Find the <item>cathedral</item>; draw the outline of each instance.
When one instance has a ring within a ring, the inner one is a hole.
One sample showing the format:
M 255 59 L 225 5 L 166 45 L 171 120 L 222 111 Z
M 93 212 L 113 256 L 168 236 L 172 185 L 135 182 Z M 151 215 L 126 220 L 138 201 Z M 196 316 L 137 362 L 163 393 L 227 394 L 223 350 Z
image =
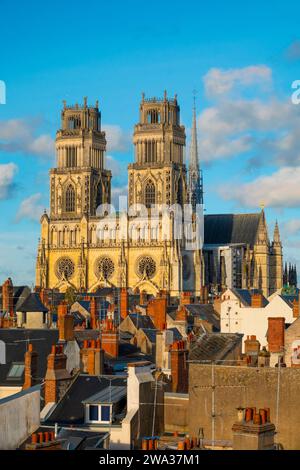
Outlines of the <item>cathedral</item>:
M 99 214 L 98 206 L 109 207 L 111 200 L 111 172 L 105 168 L 106 137 L 101 128 L 101 115 L 97 104 L 89 107 L 85 98 L 83 105 L 67 106 L 65 102 L 61 114 L 61 126 L 56 135 L 56 168 L 50 169 L 50 214 L 45 213 L 41 219 L 41 237 L 38 250 L 36 274 L 36 286 L 42 288 L 54 288 L 64 291 L 69 287 L 91 292 L 105 286 L 130 288 L 134 291 L 144 291 L 155 295 L 162 289 L 177 297 L 183 291 L 191 291 L 199 297 L 203 283 L 202 250 L 197 246 L 193 249 L 186 249 L 185 239 L 176 237 L 172 218 L 170 231 L 166 235 L 166 225 L 159 209 L 157 216 L 151 218 L 151 225 L 147 213 L 136 217 L 128 213 L 124 218 L 120 212 L 111 217 L 115 223 L 111 224 L 106 212 Z M 128 166 L 128 177 L 129 185 L 128 204 L 131 208 L 143 203 L 147 212 L 154 205 L 158 207 L 187 204 L 191 198 L 187 180 L 187 169 L 184 161 L 186 138 L 184 126 L 180 122 L 180 109 L 176 96 L 170 100 L 165 91 L 164 98 L 146 99 L 143 93 L 139 111 L 139 122 L 135 125 L 133 137 L 135 161 Z
M 196 113 L 194 105 L 191 141 L 188 169 L 185 162 L 186 135 L 184 126 L 180 123 L 180 108 L 176 97 L 168 98 L 165 91 L 163 98 L 146 98 L 143 93 L 139 111 L 139 122 L 135 125 L 133 134 L 134 160 L 128 167 L 128 208 L 111 214 L 111 173 L 105 166 L 106 137 L 101 128 L 101 115 L 98 102 L 93 106 L 88 105 L 85 97 L 83 105 L 67 106 L 65 101 L 61 114 L 61 126 L 56 135 L 56 167 L 50 170 L 50 212 L 41 216 L 41 236 L 38 249 L 36 272 L 36 288 L 52 288 L 64 292 L 70 287 L 83 292 L 92 292 L 102 287 L 126 287 L 134 292 L 143 291 L 155 295 L 161 290 L 166 290 L 173 296 L 178 296 L 183 291 L 189 291 L 201 298 L 216 294 L 226 287 L 260 289 L 267 296 L 282 287 L 282 249 L 278 225 L 276 224 L 273 241 L 269 241 L 264 211 L 257 214 L 229 214 L 207 215 L 202 220 L 204 242 L 188 245 L 184 232 L 180 238 L 171 216 L 166 224 L 161 208 L 176 205 L 183 208 L 187 203 L 192 209 L 191 219 L 183 223 L 196 232 L 200 231 L 195 207 L 203 207 L 203 180 L 198 157 L 197 142 Z M 148 213 L 154 205 L 158 208 L 156 216 L 150 218 Z M 142 204 L 146 212 L 136 210 Z

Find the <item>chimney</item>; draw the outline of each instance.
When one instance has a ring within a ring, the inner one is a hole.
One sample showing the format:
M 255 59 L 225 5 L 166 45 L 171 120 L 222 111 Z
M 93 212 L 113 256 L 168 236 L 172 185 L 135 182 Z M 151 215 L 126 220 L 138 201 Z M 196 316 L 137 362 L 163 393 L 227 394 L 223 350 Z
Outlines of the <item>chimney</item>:
M 61 342 L 72 341 L 74 340 L 74 319 L 72 314 L 68 312 L 68 307 L 67 303 L 64 301 L 58 305 L 58 320 L 59 338 L 60 343 Z
M 185 292 L 181 292 L 180 300 L 180 304 L 183 305 L 185 305 L 193 303 L 193 301 L 192 292 L 186 291 Z
M 90 302 L 90 327 L 93 329 L 97 329 L 98 325 L 98 320 L 97 305 L 97 301 L 95 297 L 91 297 Z
M 274 424 L 270 422 L 270 408 L 260 408 L 257 414 L 256 409 L 248 407 L 244 410 L 241 408 L 238 409 L 238 421 L 234 423 L 232 428 L 233 434 L 233 450 L 274 450 L 274 444 L 275 428 Z
M 50 306 L 49 299 L 48 291 L 46 289 L 42 288 L 41 288 L 39 292 L 40 299 L 43 304 L 44 305 L 49 309 Z
M 251 307 L 254 308 L 263 308 L 263 295 L 260 293 L 252 293 L 251 296 Z
M 27 389 L 37 384 L 38 381 L 37 376 L 37 361 L 38 357 L 37 352 L 33 350 L 33 346 L 31 343 L 28 345 L 28 349 L 25 354 L 25 373 L 24 380 L 23 389 Z
M 10 317 L 14 317 L 13 292 L 13 284 L 11 278 L 9 278 L 3 283 L 2 288 L 2 310 L 8 313 Z
M 31 443 L 27 444 L 26 443 L 25 450 L 36 450 L 40 451 L 49 450 L 62 450 L 61 443 L 56 438 L 54 434 L 54 432 L 50 432 L 49 431 L 45 432 L 41 432 L 32 434 L 31 439 Z
M 147 313 L 151 318 L 155 326 L 158 330 L 164 330 L 166 325 L 167 304 L 168 302 L 167 296 L 165 293 L 161 292 L 155 299 L 151 299 L 148 303 L 147 308 Z
M 188 393 L 188 371 L 187 354 L 188 352 L 186 348 L 185 342 L 181 340 L 182 341 L 177 341 L 172 344 L 170 352 L 171 352 L 171 365 L 172 387 L 172 392 L 179 393 Z
M 66 364 L 67 358 L 63 351 L 63 345 L 53 345 L 50 353 L 47 360 L 47 370 L 45 378 L 45 404 L 50 403 L 57 403 L 64 394 L 72 378 L 69 373 L 66 369 Z
M 244 343 L 245 345 L 245 354 L 251 356 L 257 356 L 260 350 L 260 343 L 257 339 L 255 335 L 251 335 L 250 337 L 248 334 L 247 338 Z
M 116 358 L 118 357 L 119 349 L 119 337 L 118 330 L 114 322 L 110 319 L 106 319 L 103 323 L 102 335 L 101 336 L 102 347 L 105 352 L 109 355 Z
M 284 348 L 284 343 L 285 321 L 285 317 L 268 317 L 268 330 L 267 334 L 268 344 L 268 349 L 270 353 L 276 353 L 283 352 Z
M 125 319 L 128 315 L 128 293 L 126 288 L 121 288 L 120 295 L 120 314 L 122 319 Z
M 270 365 L 270 353 L 271 352 L 267 351 L 265 345 L 259 353 L 258 358 L 258 367 L 269 367 Z
M 95 340 L 85 340 L 82 349 L 80 350 L 81 362 L 81 367 L 82 371 L 87 373 L 90 375 L 102 375 L 104 372 L 104 351 L 105 350 L 101 349 L 100 339 Z
M 142 305 L 146 305 L 147 303 L 147 295 L 146 291 L 142 290 L 141 292 L 140 290 L 140 297 L 139 304 Z
M 187 321 L 188 313 L 186 308 L 182 303 L 180 306 L 179 304 L 176 314 L 176 321 L 188 322 Z

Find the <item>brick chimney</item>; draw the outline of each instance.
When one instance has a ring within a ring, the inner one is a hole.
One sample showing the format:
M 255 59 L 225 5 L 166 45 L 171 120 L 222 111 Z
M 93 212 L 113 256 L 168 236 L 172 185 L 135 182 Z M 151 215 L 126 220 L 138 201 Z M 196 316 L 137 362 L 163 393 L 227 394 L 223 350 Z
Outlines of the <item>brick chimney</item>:
M 146 291 L 142 290 L 141 292 L 140 290 L 140 299 L 139 301 L 140 305 L 146 305 L 147 303 L 147 295 Z
M 38 356 L 37 352 L 33 350 L 33 346 L 31 343 L 28 345 L 28 349 L 25 354 L 25 361 L 24 359 L 25 367 L 25 371 L 23 389 L 26 389 L 31 387 L 37 384 L 38 381 L 37 376 L 37 364 Z
M 255 335 L 254 335 L 249 336 L 248 334 L 247 338 L 244 343 L 245 345 L 245 354 L 248 355 L 258 355 L 258 354 L 260 350 L 260 343 L 257 339 Z
M 97 301 L 95 297 L 91 297 L 90 302 L 90 327 L 93 329 L 97 329 L 98 325 L 98 318 L 97 305 Z
M 276 353 L 283 352 L 284 348 L 284 344 L 285 322 L 285 317 L 268 317 L 268 331 L 267 335 L 268 343 L 268 349 L 270 353 Z
M 128 315 L 128 293 L 127 288 L 121 288 L 120 295 L 120 314 L 122 319 L 125 319 Z
M 10 317 L 14 316 L 13 295 L 13 284 L 11 278 L 9 278 L 3 283 L 2 288 L 2 307 L 3 311 L 8 312 Z
M 251 296 L 251 307 L 254 308 L 263 308 L 263 295 L 260 293 L 252 293 Z
M 181 292 L 180 299 L 180 303 L 181 305 L 185 305 L 193 303 L 193 299 L 192 292 L 188 291 L 183 291 L 185 292 Z
M 64 394 L 72 378 L 69 373 L 66 369 L 66 364 L 67 358 L 63 351 L 63 345 L 53 345 L 50 353 L 47 360 L 47 370 L 45 378 L 45 404 L 50 403 L 57 402 Z
M 172 344 L 170 352 L 171 352 L 171 366 L 172 388 L 172 392 L 179 393 L 188 393 L 188 368 L 187 357 L 188 351 L 187 351 L 185 342 L 181 340 L 182 341 L 177 341 Z
M 101 349 L 100 339 L 95 340 L 85 340 L 82 348 L 80 351 L 81 363 L 81 367 L 82 371 L 87 373 L 90 375 L 102 375 L 104 372 L 104 351 L 105 350 Z
M 39 293 L 40 299 L 44 306 L 45 305 L 49 310 L 50 306 L 49 299 L 49 295 L 47 290 L 43 288 L 41 288 L 38 293 Z
M 55 434 L 54 431 L 48 432 L 50 431 L 45 431 L 47 432 L 41 432 L 32 434 L 31 439 L 31 443 L 26 444 L 25 449 L 28 450 L 36 450 L 40 451 L 49 450 L 62 450 L 61 443 L 55 438 Z
M 59 338 L 60 343 L 61 342 L 72 341 L 74 340 L 74 319 L 72 314 L 68 312 L 68 306 L 66 302 L 62 301 L 58 306 L 58 320 Z
M 151 318 L 155 326 L 158 330 L 164 330 L 166 325 L 167 303 L 168 303 L 167 299 L 167 295 L 164 293 L 160 293 L 155 299 L 151 299 L 148 303 L 147 308 L 147 313 Z
M 119 349 L 119 335 L 117 327 L 114 322 L 114 321 L 110 319 L 106 319 L 103 323 L 102 330 L 101 341 L 102 345 L 102 349 L 109 355 L 116 358 L 118 357 Z
M 232 428 L 233 434 L 233 450 L 274 450 L 274 444 L 275 428 L 274 424 L 270 422 L 270 408 L 261 408 L 257 413 L 256 408 L 249 408 L 251 407 L 245 409 L 241 408 L 238 409 L 238 420 L 234 423 Z
M 179 305 L 177 310 L 176 313 L 176 321 L 178 321 L 187 322 L 188 312 L 185 306 L 183 305 Z

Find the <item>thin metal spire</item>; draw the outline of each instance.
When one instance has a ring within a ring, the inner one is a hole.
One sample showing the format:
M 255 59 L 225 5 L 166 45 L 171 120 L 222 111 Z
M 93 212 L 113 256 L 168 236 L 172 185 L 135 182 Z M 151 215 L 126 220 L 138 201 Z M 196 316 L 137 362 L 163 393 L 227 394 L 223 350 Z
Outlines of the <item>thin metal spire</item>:
M 200 168 L 198 154 L 197 130 L 196 113 L 196 92 L 194 89 L 193 104 L 193 119 L 192 123 L 191 144 L 190 148 L 189 169 L 189 201 L 192 205 L 194 211 L 197 204 L 203 204 L 203 183 L 202 172 Z

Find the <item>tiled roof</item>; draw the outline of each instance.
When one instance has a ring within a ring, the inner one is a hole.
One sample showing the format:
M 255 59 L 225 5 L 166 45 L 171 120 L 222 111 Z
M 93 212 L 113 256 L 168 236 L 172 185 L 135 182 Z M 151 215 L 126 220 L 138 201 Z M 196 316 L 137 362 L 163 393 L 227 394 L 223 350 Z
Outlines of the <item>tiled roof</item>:
M 83 402 L 92 396 L 106 389 L 111 385 L 112 388 L 116 386 L 126 386 L 127 380 L 125 377 L 111 376 L 111 381 L 106 376 L 93 376 L 81 374 L 75 378 L 75 379 L 65 395 L 55 408 L 44 424 L 55 424 L 55 423 L 67 425 L 74 424 L 80 424 L 84 423 L 84 406 Z
M 37 368 L 38 366 L 37 374 L 41 383 L 44 378 L 46 373 L 47 363 L 47 356 L 50 354 L 52 345 L 57 343 L 59 335 L 57 329 L 15 329 L 12 328 L 8 329 L 0 329 L 0 341 L 5 342 L 6 354 L 6 364 L 0 364 L 0 385 L 18 385 L 17 379 L 7 379 L 7 375 L 12 363 L 24 363 L 24 358 L 28 343 L 32 342 L 34 350 L 38 352 Z M 22 376 L 19 381 L 21 385 L 23 382 L 23 377 Z
M 35 293 L 31 293 L 19 307 L 19 311 L 22 312 L 48 312 L 48 309 L 41 301 L 39 294 Z
M 155 329 L 155 327 L 150 317 L 151 316 L 146 315 L 134 314 L 129 314 L 129 317 L 137 329 L 138 328 L 150 328 Z
M 261 213 L 253 213 L 249 214 L 227 214 L 205 215 L 204 222 L 204 244 L 214 244 L 218 245 L 227 244 L 237 244 L 244 243 L 252 246 L 255 244 Z
M 225 359 L 228 353 L 234 349 L 242 340 L 243 336 L 242 334 L 224 333 L 205 333 L 198 337 L 196 341 L 191 343 L 190 348 L 189 356 L 189 360 L 210 361 L 214 360 L 215 361 Z

